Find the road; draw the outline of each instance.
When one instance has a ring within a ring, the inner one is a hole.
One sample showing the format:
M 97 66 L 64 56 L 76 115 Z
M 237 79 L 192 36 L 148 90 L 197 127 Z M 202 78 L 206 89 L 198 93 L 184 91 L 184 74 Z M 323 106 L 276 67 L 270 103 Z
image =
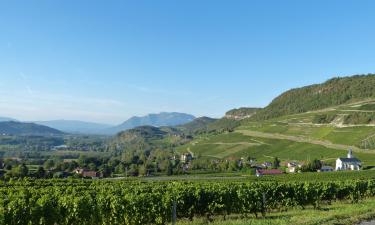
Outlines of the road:
M 328 148 L 342 150 L 346 150 L 351 149 L 356 152 L 361 152 L 374 153 L 369 151 L 365 151 L 355 146 L 352 146 L 340 144 L 335 144 L 330 142 L 326 140 L 319 140 L 301 136 L 293 136 L 276 133 L 266 133 L 257 131 L 245 130 L 239 130 L 235 131 L 247 136 L 274 139 L 287 140 L 304 143 L 308 143 L 312 144 L 321 145 Z

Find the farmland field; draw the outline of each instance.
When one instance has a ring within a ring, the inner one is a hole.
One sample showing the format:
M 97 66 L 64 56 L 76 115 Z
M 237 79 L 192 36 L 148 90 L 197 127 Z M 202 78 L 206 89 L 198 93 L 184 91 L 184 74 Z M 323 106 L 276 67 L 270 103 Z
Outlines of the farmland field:
M 90 181 L 69 179 L 65 180 L 13 180 L 0 183 L 1 204 L 0 209 L 0 224 L 81 224 L 85 225 L 106 224 L 165 224 L 170 222 L 172 217 L 172 204 L 176 203 L 176 216 L 180 222 L 196 220 L 203 218 L 213 219 L 219 216 L 250 216 L 259 223 L 257 217 L 266 216 L 274 211 L 299 210 L 306 208 L 315 212 L 324 207 L 328 207 L 331 202 L 356 204 L 364 199 L 370 199 L 375 196 L 375 188 L 374 171 L 366 172 L 353 172 L 318 174 L 309 174 L 305 177 L 279 176 L 279 180 L 265 179 L 256 181 L 251 179 L 237 180 L 157 181 L 149 181 L 136 179 L 128 180 L 112 180 Z M 336 176 L 339 180 L 329 179 Z
M 319 159 L 328 162 L 333 162 L 336 158 L 345 156 L 348 151 L 344 149 L 334 149 L 322 145 L 288 140 L 276 139 L 259 137 L 255 137 L 238 132 L 234 132 L 210 137 L 210 136 L 199 139 L 190 144 L 179 147 L 177 151 L 182 152 L 187 151 L 204 156 L 218 158 L 223 158 L 231 156 L 239 157 L 246 156 L 250 156 L 255 158 L 259 161 L 263 161 L 272 160 L 275 156 L 285 161 L 292 160 L 298 160 Z M 361 151 L 355 153 L 356 157 L 363 161 L 364 165 L 375 165 L 375 152 L 371 151 Z

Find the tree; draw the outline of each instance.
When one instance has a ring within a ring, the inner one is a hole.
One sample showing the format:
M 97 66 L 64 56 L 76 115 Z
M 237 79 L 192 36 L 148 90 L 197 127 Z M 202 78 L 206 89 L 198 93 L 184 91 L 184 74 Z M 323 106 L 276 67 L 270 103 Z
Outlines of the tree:
M 44 163 L 44 167 L 47 169 L 50 169 L 54 167 L 55 165 L 55 164 L 54 160 L 50 159 L 49 159 Z
M 320 170 L 322 166 L 322 164 L 320 160 L 316 159 L 314 159 L 311 163 L 311 169 L 314 171 Z
M 237 171 L 239 170 L 239 166 L 237 160 L 232 160 L 229 162 L 229 166 L 228 170 L 231 171 Z
M 97 171 L 96 170 L 97 168 L 95 164 L 93 163 L 89 163 L 88 166 L 89 170 Z
M 169 161 L 168 164 L 166 174 L 169 176 L 173 175 L 173 166 L 171 161 Z
M 321 169 L 322 165 L 321 161 L 317 159 L 315 159 L 309 162 L 305 165 L 302 166 L 301 170 L 304 172 L 315 172 L 320 169 Z
M 107 177 L 111 176 L 112 170 L 111 172 L 110 166 L 109 168 L 106 164 L 102 164 L 104 165 L 100 166 L 99 171 L 102 173 L 103 177 Z
M 273 164 L 273 168 L 276 169 L 280 167 L 280 163 L 281 161 L 277 158 L 279 157 L 275 157 L 274 160 Z
M 39 178 L 44 178 L 46 174 L 46 173 L 43 167 L 40 166 L 40 168 L 39 166 L 36 172 L 36 177 Z
M 139 171 L 139 175 L 142 176 L 148 175 L 147 174 L 147 169 L 145 165 L 140 165 L 138 171 Z
M 16 177 L 20 177 L 22 178 L 28 176 L 28 171 L 29 173 L 27 166 L 24 164 L 22 164 L 18 166 L 13 168 L 12 171 L 12 176 Z
M 132 176 L 138 176 L 139 174 L 139 170 L 138 165 L 134 164 L 131 164 L 129 168 L 128 174 Z

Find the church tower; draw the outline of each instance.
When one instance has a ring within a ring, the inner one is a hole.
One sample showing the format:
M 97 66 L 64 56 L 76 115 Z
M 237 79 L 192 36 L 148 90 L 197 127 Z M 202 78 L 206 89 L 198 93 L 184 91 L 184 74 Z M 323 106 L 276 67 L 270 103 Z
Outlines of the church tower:
M 353 158 L 352 149 L 349 149 L 348 153 L 347 158 Z

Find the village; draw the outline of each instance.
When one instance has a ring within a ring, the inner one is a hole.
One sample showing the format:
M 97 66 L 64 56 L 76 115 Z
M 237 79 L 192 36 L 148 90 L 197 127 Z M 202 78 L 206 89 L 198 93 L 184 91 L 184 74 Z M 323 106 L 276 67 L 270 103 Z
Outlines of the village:
M 337 158 L 335 163 L 335 167 L 328 165 L 324 165 L 318 160 L 312 160 L 316 163 L 306 162 L 292 161 L 286 162 L 283 166 L 277 158 L 274 162 L 269 162 L 257 163 L 255 159 L 251 159 L 249 160 L 242 157 L 242 158 L 238 160 L 231 158 L 226 161 L 235 160 L 239 167 L 243 166 L 243 164 L 248 163 L 251 168 L 255 169 L 255 176 L 259 177 L 267 175 L 274 175 L 289 174 L 307 172 L 323 172 L 346 171 L 350 170 L 355 171 L 361 170 L 362 166 L 362 162 L 358 158 L 354 157 L 353 153 L 350 148 L 346 157 Z M 182 169 L 186 174 L 191 169 L 191 165 L 195 158 L 193 153 L 185 153 L 180 155 L 180 160 Z M 82 168 L 78 168 L 73 172 L 80 177 L 96 179 L 103 178 L 103 175 L 99 172 L 86 169 Z M 177 160 L 177 156 L 173 156 L 173 160 Z M 315 164 L 313 165 L 307 165 L 309 164 Z
M 335 166 L 323 164 L 320 160 L 313 160 L 312 162 L 306 161 L 289 161 L 282 164 L 278 158 L 274 158 L 274 162 L 269 162 L 257 163 L 255 159 L 247 159 L 243 157 L 239 159 L 231 158 L 225 160 L 226 162 L 235 160 L 240 168 L 245 164 L 248 164 L 251 168 L 255 169 L 255 176 L 260 177 L 266 175 L 272 175 L 289 174 L 305 172 L 323 172 L 346 171 L 356 171 L 361 170 L 362 166 L 362 162 L 358 158 L 354 157 L 353 153 L 351 149 L 349 149 L 346 157 L 341 157 L 337 158 L 335 162 Z M 191 166 L 191 162 L 195 159 L 192 153 L 186 153 L 181 155 L 181 162 L 183 162 L 183 167 L 184 171 L 188 171 Z M 214 161 L 217 163 L 219 161 Z

